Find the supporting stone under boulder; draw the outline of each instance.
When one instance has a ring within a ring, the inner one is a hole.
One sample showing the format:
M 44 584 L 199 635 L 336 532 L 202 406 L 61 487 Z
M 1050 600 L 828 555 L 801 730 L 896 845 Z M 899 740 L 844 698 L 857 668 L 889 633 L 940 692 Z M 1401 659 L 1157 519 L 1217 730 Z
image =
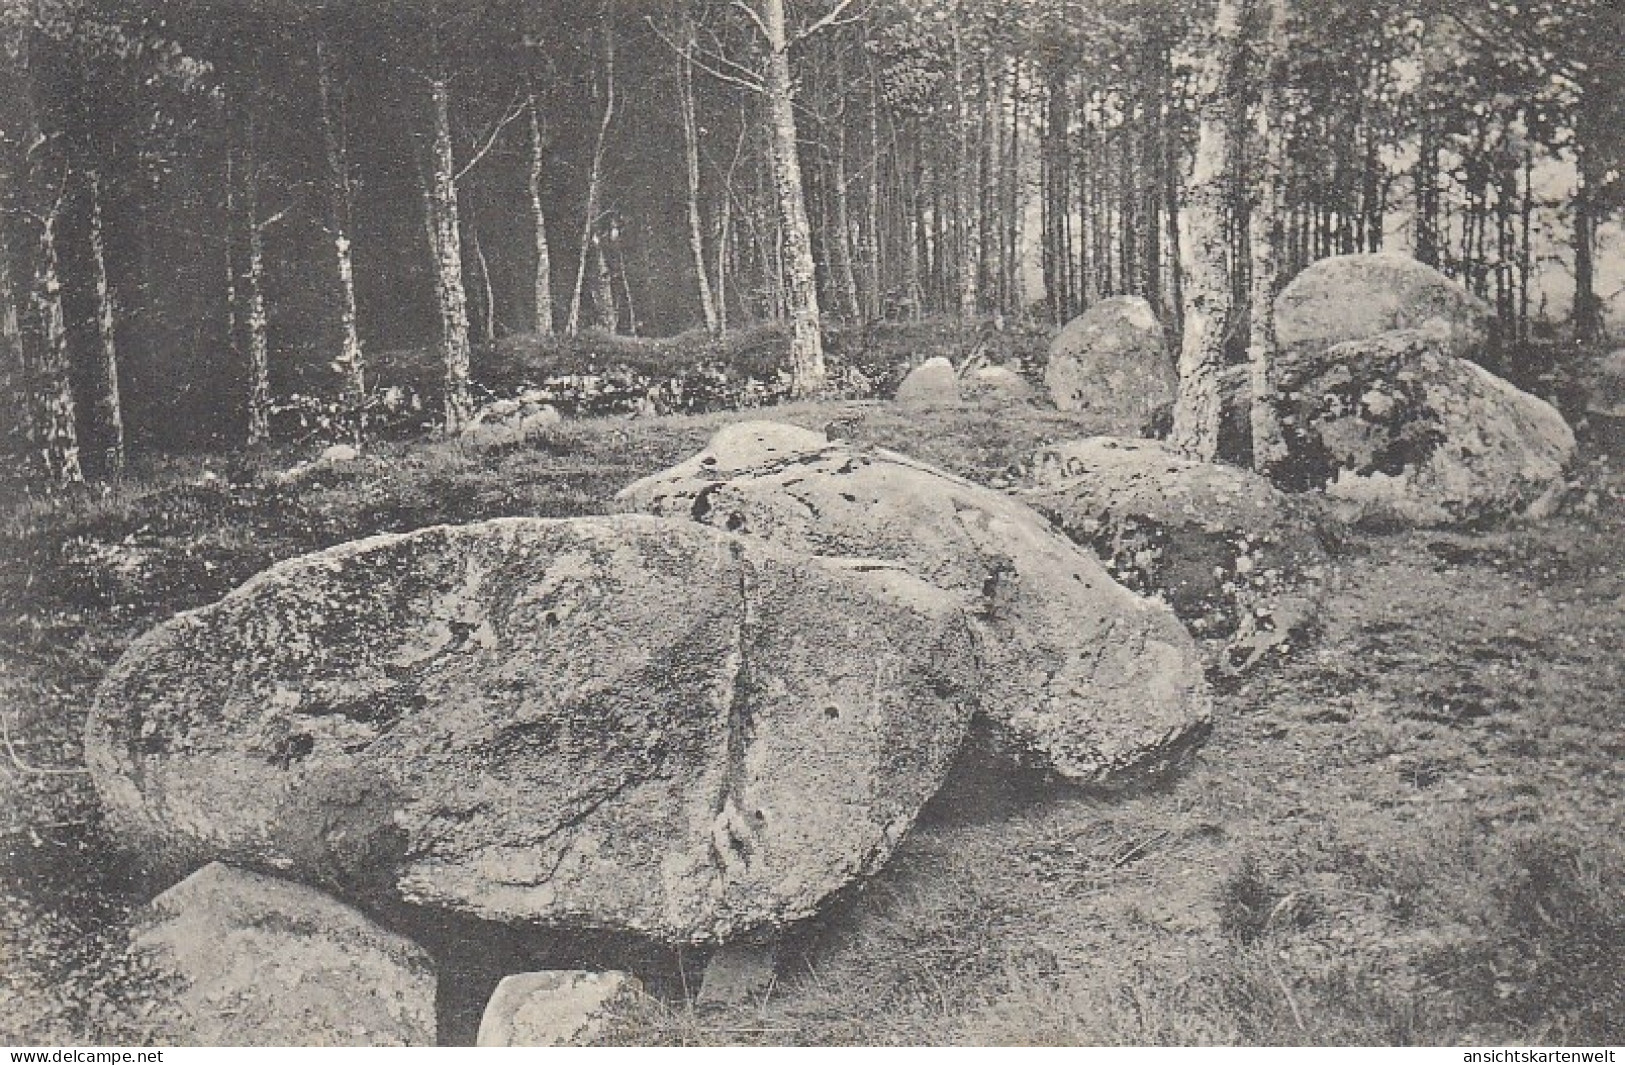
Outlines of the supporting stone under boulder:
M 1050 344 L 1045 377 L 1046 389 L 1058 410 L 1081 411 L 1096 415 L 1116 429 L 1133 432 L 1150 421 L 1159 408 L 1173 401 L 1179 381 L 1164 331 L 1149 303 L 1141 297 L 1117 296 L 1100 301 L 1068 323 Z
M 709 943 L 809 916 L 828 894 L 881 867 L 940 784 L 963 741 L 975 706 L 975 645 L 960 600 L 888 564 L 816 559 L 684 521 L 624 515 L 580 520 L 505 519 L 358 541 L 274 566 L 213 605 L 174 618 L 137 641 L 107 675 L 87 726 L 87 761 L 114 831 L 128 846 L 176 864 L 227 858 L 359 895 L 382 894 L 504 922 L 628 931 L 675 943 Z
M 430 957 L 410 941 L 386 931 L 355 910 L 313 888 L 213 862 L 161 894 L 136 916 L 131 943 L 134 954 L 155 977 L 141 991 L 156 998 L 154 1041 L 199 1046 L 427 1046 L 436 1044 L 436 977 Z
M 1245 670 L 1269 650 L 1281 646 L 1312 620 L 1330 566 L 1313 504 L 1308 499 L 1283 493 L 1257 474 L 1231 466 L 1191 461 L 1152 441 L 1099 437 L 1053 445 L 1038 452 L 1028 470 L 1032 486 L 1014 496 L 1048 517 L 1073 540 L 1099 554 L 1113 576 L 1138 593 L 1161 595 L 1197 636 L 1219 641 L 1218 664 L 1227 671 Z
M 720 429 L 703 451 L 683 463 L 631 485 L 617 497 L 626 506 L 725 528 L 819 555 L 894 560 L 938 587 L 953 590 L 974 613 L 986 640 L 980 651 L 980 691 L 983 714 L 1005 752 L 1072 779 L 1097 783 L 1137 768 L 1160 765 L 1205 732 L 1211 710 L 1199 650 L 1169 609 L 1125 590 L 1108 576 L 1095 556 L 1051 530 L 1043 517 L 1006 496 L 892 452 L 820 440 L 815 433 L 774 423 L 740 423 Z
M 481 1047 L 544 1047 L 589 1045 L 603 1033 L 612 1014 L 641 998 L 643 988 L 637 979 L 624 972 L 597 972 L 577 970 L 559 970 L 513 974 L 502 979 L 483 1012 L 475 1044 Z

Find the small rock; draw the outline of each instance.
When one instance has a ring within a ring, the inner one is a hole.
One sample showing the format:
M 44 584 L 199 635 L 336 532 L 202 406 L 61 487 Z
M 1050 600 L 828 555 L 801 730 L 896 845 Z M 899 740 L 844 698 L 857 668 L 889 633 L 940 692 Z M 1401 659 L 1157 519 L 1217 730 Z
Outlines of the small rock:
M 957 375 L 951 362 L 946 357 L 938 356 L 929 359 L 914 369 L 905 377 L 894 398 L 899 405 L 921 407 L 958 404 L 962 399 Z
M 735 942 L 719 947 L 707 961 L 695 1004 L 699 1007 L 735 1006 L 756 1001 L 766 994 L 775 980 L 778 950 L 776 943 Z
M 323 450 L 318 458 L 318 462 L 324 464 L 339 464 L 357 460 L 361 454 L 358 448 L 347 444 L 334 444 Z
M 136 920 L 131 950 L 159 975 L 147 989 L 161 998 L 157 1013 L 162 1040 L 182 1045 L 329 1046 L 433 1045 L 436 1040 L 436 978 L 429 956 L 412 942 L 378 927 L 358 912 L 315 889 L 213 862 L 158 896 Z
M 639 981 L 627 973 L 562 970 L 513 974 L 502 979 L 483 1012 L 475 1045 L 482 1047 L 536 1047 L 588 1045 L 602 1033 L 609 1015 L 643 995 Z

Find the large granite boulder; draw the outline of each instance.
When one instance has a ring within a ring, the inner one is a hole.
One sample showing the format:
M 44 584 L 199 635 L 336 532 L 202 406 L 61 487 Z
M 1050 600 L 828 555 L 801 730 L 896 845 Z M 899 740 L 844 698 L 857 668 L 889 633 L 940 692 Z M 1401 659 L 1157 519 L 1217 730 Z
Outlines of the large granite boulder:
M 176 617 L 138 640 L 108 674 L 87 725 L 87 760 L 113 829 L 130 845 L 171 861 L 234 860 L 352 893 L 377 893 L 499 921 L 638 932 L 679 944 L 715 941 L 808 916 L 826 895 L 881 866 L 945 776 L 974 713 L 974 640 L 957 599 L 892 566 L 810 558 L 690 523 L 627 515 L 579 520 L 507 519 L 366 539 L 275 565 L 213 605 Z
M 1513 516 L 1542 517 L 1554 511 L 1566 488 L 1565 470 L 1576 452 L 1573 432 L 1551 404 L 1521 391 L 1472 362 L 1451 356 L 1434 332 L 1402 331 L 1341 344 L 1320 352 L 1287 352 L 1278 363 L 1279 410 L 1290 458 L 1273 476 L 1284 488 L 1322 490 L 1341 520 L 1374 524 L 1435 526 L 1483 523 Z
M 912 369 L 901 382 L 894 398 L 898 404 L 911 407 L 926 407 L 958 404 L 962 399 L 957 371 L 946 357 L 937 356 L 929 359 Z
M 1147 300 L 1136 296 L 1116 296 L 1101 301 L 1067 324 L 1050 344 L 1044 382 L 1051 399 L 1059 410 L 1089 412 L 1116 428 L 1132 430 L 1148 422 L 1159 408 L 1172 402 L 1177 390 L 1177 373 L 1164 331 Z
M 1033 485 L 1015 496 L 1049 518 L 1072 539 L 1098 553 L 1112 575 L 1134 591 L 1162 596 L 1196 635 L 1217 642 L 1218 665 L 1229 672 L 1244 669 L 1312 621 L 1330 565 L 1314 509 L 1307 498 L 1283 493 L 1257 474 L 1232 466 L 1191 461 L 1152 441 L 1099 437 L 1059 444 L 1040 450 L 1029 468 Z
M 720 430 L 701 454 L 623 489 L 619 499 L 629 507 L 703 522 L 818 555 L 896 560 L 936 586 L 955 591 L 972 610 L 988 640 L 981 650 L 981 706 L 1003 749 L 1068 778 L 1098 782 L 1130 768 L 1158 763 L 1202 733 L 1210 709 L 1198 649 L 1170 611 L 1124 589 L 1107 575 L 1095 557 L 1053 532 L 1039 515 L 1005 496 L 892 452 L 821 440 L 804 430 L 768 423 L 741 423 Z
M 436 976 L 429 956 L 410 941 L 384 930 L 355 910 L 313 888 L 212 862 L 163 893 L 136 915 L 130 949 L 152 978 L 142 989 L 158 1001 L 151 1017 L 157 1041 L 187 1046 L 432 1046 L 436 1041 Z
M 1288 352 L 1321 351 L 1347 341 L 1360 340 L 1396 330 L 1421 330 L 1433 334 L 1446 354 L 1478 360 L 1486 358 L 1491 335 L 1492 308 L 1439 271 L 1403 254 L 1368 253 L 1335 256 L 1312 263 L 1283 289 L 1274 302 L 1278 343 Z

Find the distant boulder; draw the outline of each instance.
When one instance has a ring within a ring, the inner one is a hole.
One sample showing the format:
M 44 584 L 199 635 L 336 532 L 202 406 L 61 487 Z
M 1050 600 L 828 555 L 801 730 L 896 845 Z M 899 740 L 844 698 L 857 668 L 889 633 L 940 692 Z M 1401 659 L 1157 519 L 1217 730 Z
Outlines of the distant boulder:
M 1615 420 L 1625 420 L 1625 348 L 1613 352 L 1602 359 L 1595 372 L 1586 407 L 1587 414 Z
M 429 956 L 410 941 L 386 931 L 355 910 L 312 888 L 213 862 L 161 894 L 135 916 L 131 951 L 155 977 L 141 989 L 159 1000 L 152 1021 L 160 1043 L 209 1046 L 433 1046 L 436 1041 L 436 976 Z
M 982 637 L 980 691 L 984 720 L 1009 755 L 1072 779 L 1100 782 L 1132 769 L 1157 764 L 1201 734 L 1208 722 L 1209 702 L 1197 648 L 1169 609 L 1126 591 L 1106 574 L 1095 557 L 1052 531 L 1039 515 L 1003 495 L 892 452 L 841 443 L 822 443 L 774 423 L 741 423 L 722 428 L 699 455 L 629 486 L 618 497 L 625 505 L 656 514 L 688 518 L 818 555 L 893 560 L 935 585 L 955 592 L 976 616 Z M 764 454 L 763 440 L 783 441 L 789 436 L 805 444 L 802 450 Z
M 900 385 L 895 396 L 895 401 L 902 406 L 922 407 L 958 404 L 962 400 L 957 373 L 951 362 L 945 357 L 937 356 L 929 359 L 910 371 Z
M 1178 387 L 1177 371 L 1164 332 L 1149 303 L 1140 297 L 1116 296 L 1101 301 L 1067 324 L 1051 343 L 1044 382 L 1053 404 L 1062 411 L 1083 411 L 1100 417 L 1103 423 L 1130 432 L 1147 423 L 1159 407 L 1172 403 Z
M 1273 476 L 1284 488 L 1321 490 L 1342 520 L 1379 524 L 1438 526 L 1479 523 L 1517 516 L 1542 518 L 1558 506 L 1566 486 L 1565 470 L 1575 455 L 1575 436 L 1556 409 L 1469 361 L 1451 356 L 1436 333 L 1400 331 L 1319 350 L 1301 349 L 1284 354 L 1277 366 L 1280 414 L 1290 458 Z
M 687 522 L 624 515 L 566 520 L 513 518 L 371 538 L 278 564 L 210 606 L 175 617 L 134 643 L 105 679 L 87 725 L 86 758 L 112 830 L 130 847 L 179 865 L 217 858 L 284 872 L 362 898 L 397 898 L 502 922 L 635 932 L 677 944 L 712 942 L 809 916 L 826 896 L 881 866 L 944 779 L 975 711 L 974 640 L 958 600 L 891 565 L 817 559 Z
M 962 383 L 962 390 L 967 398 L 979 402 L 1000 402 L 1025 404 L 1033 402 L 1038 396 L 1037 389 L 1018 372 L 1003 366 L 984 366 L 971 373 Z
M 1014 495 L 1047 517 L 1076 542 L 1098 553 L 1113 576 L 1135 591 L 1162 596 L 1196 635 L 1220 641 L 1220 666 L 1241 670 L 1309 624 L 1322 593 L 1329 563 L 1313 506 L 1307 499 L 1284 494 L 1258 475 L 1233 466 L 1191 461 L 1152 441 L 1098 437 L 1049 446 L 1036 454 L 1029 473 L 1033 486 Z
M 1403 254 L 1369 253 L 1334 256 L 1312 263 L 1283 289 L 1275 301 L 1276 332 L 1281 347 L 1289 353 L 1322 351 L 1343 342 L 1361 340 L 1397 330 L 1419 330 L 1434 337 L 1445 354 L 1484 362 L 1491 336 L 1492 310 L 1486 303 L 1437 270 Z

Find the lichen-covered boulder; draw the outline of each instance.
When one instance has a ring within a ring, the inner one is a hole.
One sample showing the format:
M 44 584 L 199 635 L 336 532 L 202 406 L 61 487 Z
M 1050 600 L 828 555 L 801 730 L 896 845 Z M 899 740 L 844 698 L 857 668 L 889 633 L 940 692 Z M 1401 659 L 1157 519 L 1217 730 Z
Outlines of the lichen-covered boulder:
M 1566 487 L 1565 470 L 1575 454 L 1575 439 L 1568 425 L 1551 404 L 1521 391 L 1472 362 L 1447 354 L 1436 334 L 1402 331 L 1338 345 L 1322 352 L 1300 351 L 1285 354 L 1278 364 L 1279 410 L 1289 454 L 1287 462 L 1271 476 L 1285 488 L 1321 490 L 1341 520 L 1379 525 L 1437 526 L 1481 523 L 1515 516 L 1544 517 L 1558 506 Z
M 808 916 L 826 895 L 881 866 L 945 776 L 974 713 L 974 640 L 957 599 L 892 566 L 810 558 L 690 523 L 624 515 L 577 520 L 505 519 L 363 540 L 275 565 L 213 605 L 173 618 L 136 642 L 105 678 L 87 728 L 87 761 L 113 830 L 132 846 L 176 862 L 222 859 L 275 870 L 346 893 L 374 893 L 506 922 L 631 931 L 678 943 L 715 941 Z
M 1127 591 L 1110 578 L 1094 556 L 1052 531 L 1042 517 L 1008 497 L 892 452 L 818 440 L 770 423 L 742 423 L 720 429 L 702 453 L 626 488 L 619 497 L 624 505 L 657 514 L 688 518 L 820 555 L 896 560 L 938 587 L 953 590 L 971 607 L 987 640 L 982 652 L 980 693 L 985 719 L 1006 752 L 1074 779 L 1099 782 L 1127 769 L 1158 763 L 1200 735 L 1208 722 L 1209 706 L 1198 649 L 1170 610 Z
M 1218 648 L 1217 664 L 1227 671 L 1240 671 L 1308 625 L 1322 596 L 1329 560 L 1313 508 L 1305 497 L 1286 495 L 1257 474 L 1231 466 L 1191 461 L 1152 441 L 1098 437 L 1055 445 L 1039 451 L 1030 467 L 1031 485 L 1014 496 L 1048 517 L 1072 539 L 1098 553 L 1112 575 L 1134 591 L 1162 596 L 1196 635 L 1213 640 Z
M 1141 297 L 1117 296 L 1100 301 L 1067 324 L 1050 344 L 1044 381 L 1050 398 L 1060 411 L 1082 411 L 1099 416 L 1104 424 L 1131 431 L 1148 422 L 1159 407 L 1172 402 L 1179 382 L 1166 336 L 1149 303 Z
M 937 356 L 929 359 L 911 370 L 900 384 L 895 396 L 895 401 L 902 406 L 924 407 L 958 404 L 962 399 L 957 372 L 951 362 L 945 357 Z
M 204 1046 L 424 1046 L 436 1043 L 436 976 L 429 955 L 407 939 L 381 929 L 361 913 L 313 888 L 212 862 L 163 893 L 135 915 L 130 950 L 151 977 L 142 990 L 157 1001 L 150 1018 L 157 1042 Z
M 1437 270 L 1403 254 L 1367 253 L 1334 256 L 1312 263 L 1283 289 L 1275 301 L 1275 322 L 1278 341 L 1286 352 L 1322 351 L 1334 345 L 1399 330 L 1421 330 L 1433 334 L 1446 354 L 1469 359 L 1484 359 L 1491 334 L 1492 310 L 1486 303 Z

